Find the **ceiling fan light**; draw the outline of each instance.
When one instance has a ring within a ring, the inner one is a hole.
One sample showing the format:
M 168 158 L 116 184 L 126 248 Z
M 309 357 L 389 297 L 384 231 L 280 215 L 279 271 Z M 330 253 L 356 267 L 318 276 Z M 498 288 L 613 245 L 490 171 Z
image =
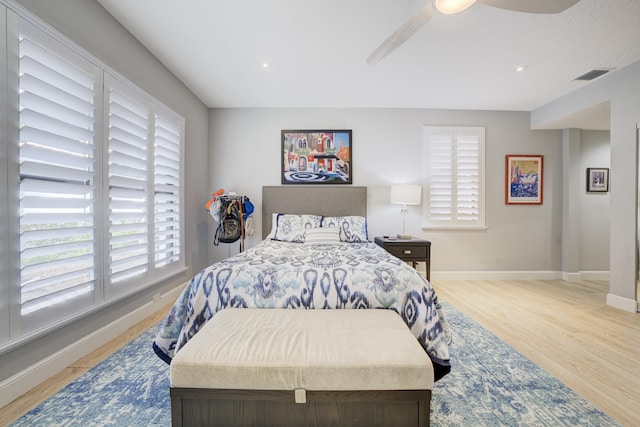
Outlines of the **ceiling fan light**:
M 468 8 L 474 4 L 478 0 L 435 0 L 435 4 L 438 11 L 444 14 L 453 14 L 458 13 Z

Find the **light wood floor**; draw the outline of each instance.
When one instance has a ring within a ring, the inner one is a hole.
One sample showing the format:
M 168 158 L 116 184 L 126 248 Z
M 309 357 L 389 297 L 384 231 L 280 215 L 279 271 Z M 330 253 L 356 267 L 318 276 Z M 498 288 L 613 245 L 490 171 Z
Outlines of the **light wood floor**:
M 588 282 L 572 283 L 560 281 L 472 281 L 434 280 L 434 286 L 442 301 L 447 301 L 505 341 L 624 426 L 640 426 L 640 316 L 605 306 L 607 284 L 603 282 Z M 0 427 L 7 425 L 37 405 L 164 317 L 168 308 L 160 311 L 123 334 L 0 410 Z
M 433 285 L 442 301 L 447 301 L 463 312 L 568 386 L 624 426 L 640 426 L 640 315 L 626 312 L 606 306 L 607 282 L 588 282 L 572 283 L 561 281 L 443 281 L 434 281 Z

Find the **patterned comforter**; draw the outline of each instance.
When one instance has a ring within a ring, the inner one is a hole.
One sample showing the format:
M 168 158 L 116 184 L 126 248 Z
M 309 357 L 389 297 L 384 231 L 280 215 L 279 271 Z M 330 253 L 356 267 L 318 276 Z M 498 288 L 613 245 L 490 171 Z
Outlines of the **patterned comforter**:
M 432 360 L 436 381 L 450 372 L 449 353 L 450 332 L 436 295 L 429 282 L 405 263 L 373 243 L 347 243 L 324 245 L 310 245 L 270 240 L 264 240 L 253 248 L 207 267 L 193 277 L 171 309 L 153 343 L 154 350 L 160 358 L 169 364 L 174 354 L 216 313 L 228 307 L 284 308 L 299 309 L 365 309 L 382 308 L 395 310 L 400 315 Z

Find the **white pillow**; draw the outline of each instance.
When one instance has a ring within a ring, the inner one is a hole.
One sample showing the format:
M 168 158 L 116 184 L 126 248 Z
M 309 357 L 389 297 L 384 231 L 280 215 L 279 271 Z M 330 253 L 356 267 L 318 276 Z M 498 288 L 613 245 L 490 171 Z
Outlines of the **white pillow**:
M 319 228 L 320 226 L 322 217 L 319 215 L 308 215 L 278 214 L 277 219 L 277 228 L 273 240 L 276 240 L 290 242 L 296 242 L 300 243 L 304 242 L 305 230 L 312 228 Z
M 316 228 L 306 229 L 305 236 L 304 245 L 316 245 L 333 244 L 337 244 L 341 243 L 340 238 L 340 229 L 336 227 L 326 227 L 322 228 Z
M 344 216 L 340 217 L 322 217 L 322 227 L 338 227 L 340 230 L 340 240 L 344 242 L 353 243 L 364 242 L 368 242 L 367 224 L 365 216 Z

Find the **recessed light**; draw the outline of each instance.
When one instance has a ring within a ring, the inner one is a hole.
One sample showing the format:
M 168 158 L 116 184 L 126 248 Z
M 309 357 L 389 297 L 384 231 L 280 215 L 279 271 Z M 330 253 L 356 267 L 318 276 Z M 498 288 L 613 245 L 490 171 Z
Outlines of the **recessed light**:
M 271 66 L 271 64 L 270 63 L 265 61 L 265 62 L 262 63 L 262 67 L 265 68 L 270 68 Z
M 522 72 L 526 70 L 527 68 L 527 66 L 525 65 L 519 65 L 521 66 L 517 66 L 515 69 L 516 72 Z

